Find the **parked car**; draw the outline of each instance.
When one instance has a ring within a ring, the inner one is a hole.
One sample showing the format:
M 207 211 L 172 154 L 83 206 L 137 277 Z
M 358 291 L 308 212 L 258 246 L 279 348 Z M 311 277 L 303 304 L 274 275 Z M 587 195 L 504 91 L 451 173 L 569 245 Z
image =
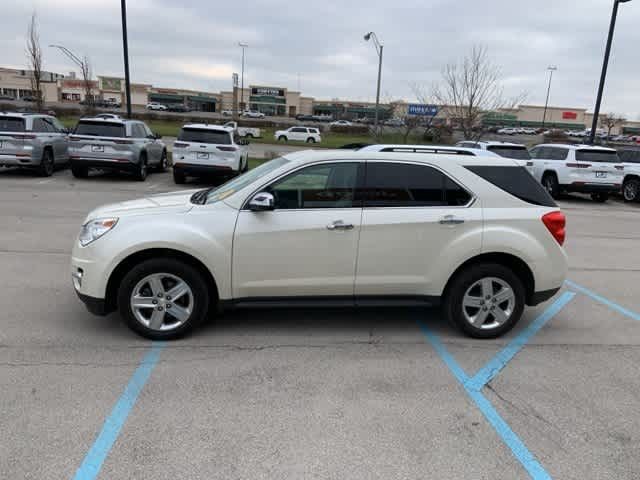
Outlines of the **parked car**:
M 314 116 L 313 115 L 303 114 L 299 114 L 295 116 L 296 120 L 303 121 L 312 121 L 314 120 Z
M 354 149 L 363 152 L 386 152 L 409 153 L 433 154 L 452 155 L 480 156 L 487 157 L 498 157 L 498 155 L 490 151 L 474 148 L 446 146 L 426 145 L 386 144 L 375 144 L 371 145 L 366 145 Z
M 345 120 L 337 120 L 332 122 L 328 125 L 334 126 L 338 126 L 349 127 L 353 125 L 352 122 Z
M 555 199 L 563 192 L 572 192 L 589 193 L 594 201 L 605 202 L 611 194 L 619 191 L 622 185 L 624 167 L 615 149 L 592 146 L 564 144 L 541 144 L 530 150 L 533 164 L 532 174 Z
M 507 135 L 513 135 L 517 133 L 516 129 L 514 128 L 502 128 L 497 131 L 498 134 Z
M 26 102 L 32 103 L 37 101 L 37 100 L 36 96 L 30 95 L 25 95 L 20 98 L 21 101 Z
M 305 305 L 354 306 L 377 305 L 441 305 L 445 316 L 469 336 L 484 338 L 497 337 L 509 331 L 520 319 L 526 305 L 534 306 L 552 297 L 562 288 L 567 272 L 567 257 L 562 245 L 565 239 L 565 218 L 549 195 L 529 174 L 506 158 L 317 150 L 292 153 L 266 163 L 218 188 L 159 195 L 98 208 L 87 215 L 72 252 L 71 274 L 75 291 L 90 311 L 101 315 L 116 310 L 132 330 L 150 339 L 165 340 L 180 337 L 195 328 L 212 312 L 229 307 Z
M 110 119 L 121 119 L 122 117 L 120 115 L 112 113 L 101 113 L 95 115 L 95 118 Z
M 167 106 L 167 110 L 171 112 L 185 113 L 191 111 L 191 108 L 186 105 L 182 104 L 171 104 Z
M 618 150 L 618 154 L 624 168 L 624 176 L 622 184 L 622 194 L 625 201 L 630 202 L 635 202 L 640 200 L 640 149 L 627 148 L 625 149 Z
M 118 101 L 114 99 L 111 98 L 109 99 L 102 100 L 100 105 L 99 106 L 106 108 L 121 108 L 121 102 Z
M 91 117 L 80 119 L 71 137 L 69 150 L 72 174 L 77 178 L 87 178 L 90 169 L 110 170 L 120 172 L 132 173 L 138 181 L 145 181 L 150 168 L 154 168 L 158 171 L 163 172 L 168 166 L 166 145 L 161 141 L 159 136 L 153 133 L 145 123 L 141 121 L 118 118 Z
M 0 112 L 0 166 L 27 168 L 34 170 L 39 176 L 48 177 L 54 173 L 55 166 L 69 163 L 69 158 L 67 129 L 54 117 L 49 115 L 9 112 Z
M 320 143 L 322 139 L 318 129 L 317 128 L 303 127 L 291 127 L 285 130 L 279 130 L 275 132 L 274 137 L 277 141 L 296 141 L 310 143 Z
M 233 110 L 222 110 L 221 113 L 224 116 L 233 116 Z
M 233 128 L 206 124 L 186 124 L 182 128 L 173 147 L 173 176 L 176 184 L 181 184 L 185 182 L 188 175 L 197 177 L 209 175 L 215 175 L 228 177 L 238 175 L 248 170 L 248 142 L 237 135 Z
M 0 101 L 15 101 L 16 99 L 16 98 L 10 95 L 6 95 L 2 94 L 4 95 L 0 95 Z
M 397 118 L 393 118 L 386 120 L 382 123 L 386 126 L 397 127 L 401 127 L 405 126 L 405 123 L 403 119 Z
M 523 134 L 528 135 L 534 135 L 538 133 L 538 130 L 534 128 L 522 128 L 521 131 Z
M 167 111 L 168 107 L 162 104 L 155 102 L 151 102 L 146 105 L 147 110 L 162 111 Z
M 231 121 L 224 124 L 223 126 L 231 129 L 236 132 L 240 137 L 245 138 L 261 138 L 261 132 L 260 128 L 250 127 L 239 127 L 236 121 Z
M 252 110 L 247 110 L 242 113 L 242 116 L 250 118 L 265 118 L 265 114 L 261 112 Z

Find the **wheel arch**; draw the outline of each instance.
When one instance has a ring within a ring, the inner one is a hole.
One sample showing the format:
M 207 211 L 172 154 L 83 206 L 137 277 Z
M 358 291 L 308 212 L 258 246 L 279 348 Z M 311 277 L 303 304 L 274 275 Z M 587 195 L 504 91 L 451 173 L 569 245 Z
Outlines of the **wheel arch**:
M 154 258 L 169 258 L 184 262 L 199 271 L 203 277 L 209 289 L 213 294 L 211 297 L 211 306 L 215 305 L 219 296 L 217 284 L 210 270 L 206 267 L 202 261 L 187 253 L 168 248 L 150 248 L 135 252 L 121 260 L 112 272 L 107 283 L 105 299 L 105 308 L 108 313 L 117 310 L 117 302 L 118 288 L 122 280 L 128 271 L 136 265 L 144 261 Z

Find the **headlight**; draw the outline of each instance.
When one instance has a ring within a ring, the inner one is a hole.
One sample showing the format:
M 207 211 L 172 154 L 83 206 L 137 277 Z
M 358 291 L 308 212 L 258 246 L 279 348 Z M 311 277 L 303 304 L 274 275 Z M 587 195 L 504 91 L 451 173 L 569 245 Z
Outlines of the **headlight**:
M 117 224 L 118 218 L 112 217 L 114 218 L 100 218 L 91 220 L 82 226 L 79 239 L 81 246 L 86 246 L 101 237 L 113 228 Z

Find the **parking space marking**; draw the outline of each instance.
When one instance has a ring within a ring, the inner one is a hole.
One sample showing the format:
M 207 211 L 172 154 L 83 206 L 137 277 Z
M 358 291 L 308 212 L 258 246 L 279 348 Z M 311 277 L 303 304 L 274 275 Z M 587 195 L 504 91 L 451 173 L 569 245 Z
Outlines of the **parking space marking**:
M 635 320 L 640 321 L 640 314 L 630 310 L 592 291 L 569 280 L 564 281 L 568 286 L 577 291 L 584 294 L 618 312 Z
M 74 475 L 73 480 L 92 480 L 96 478 L 100 471 L 104 462 L 117 438 L 142 389 L 148 380 L 159 358 L 160 353 L 165 346 L 165 342 L 154 342 L 140 363 L 119 399 L 104 423 L 101 431 L 86 455 L 82 463 Z
M 543 326 L 573 299 L 576 294 L 573 292 L 565 292 L 554 302 L 539 316 L 524 329 L 504 348 L 495 356 L 470 379 L 467 381 L 466 386 L 473 390 L 480 390 L 494 378 L 513 358 Z

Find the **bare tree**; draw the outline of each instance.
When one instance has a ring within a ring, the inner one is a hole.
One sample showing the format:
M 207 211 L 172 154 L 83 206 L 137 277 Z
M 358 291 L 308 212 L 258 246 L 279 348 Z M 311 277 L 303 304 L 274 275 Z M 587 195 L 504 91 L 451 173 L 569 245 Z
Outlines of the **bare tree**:
M 95 100 L 93 94 L 92 76 L 91 65 L 90 61 L 87 55 L 84 55 L 80 64 L 81 76 L 82 76 L 84 92 L 85 104 L 86 110 L 90 112 L 94 110 L 95 104 Z
M 608 114 L 601 115 L 599 123 L 605 128 L 607 129 L 607 136 L 610 137 L 611 135 L 611 130 L 617 126 L 622 124 L 627 120 L 620 115 L 613 113 L 606 113 Z
M 30 73 L 30 79 L 32 94 L 35 98 L 37 111 L 41 111 L 43 106 L 42 78 L 43 74 L 42 69 L 42 52 L 40 44 L 37 21 L 37 15 L 35 11 L 31 14 L 31 19 L 28 26 L 26 46 L 26 52 Z
M 465 139 L 479 140 L 484 132 L 482 125 L 482 116 L 486 113 L 511 108 L 522 102 L 526 95 L 522 93 L 515 98 L 509 99 L 505 97 L 502 82 L 502 76 L 500 68 L 491 62 L 486 46 L 474 46 L 469 54 L 458 64 L 447 64 L 442 72 L 442 83 L 434 87 L 433 96 L 450 119 L 461 129 Z

